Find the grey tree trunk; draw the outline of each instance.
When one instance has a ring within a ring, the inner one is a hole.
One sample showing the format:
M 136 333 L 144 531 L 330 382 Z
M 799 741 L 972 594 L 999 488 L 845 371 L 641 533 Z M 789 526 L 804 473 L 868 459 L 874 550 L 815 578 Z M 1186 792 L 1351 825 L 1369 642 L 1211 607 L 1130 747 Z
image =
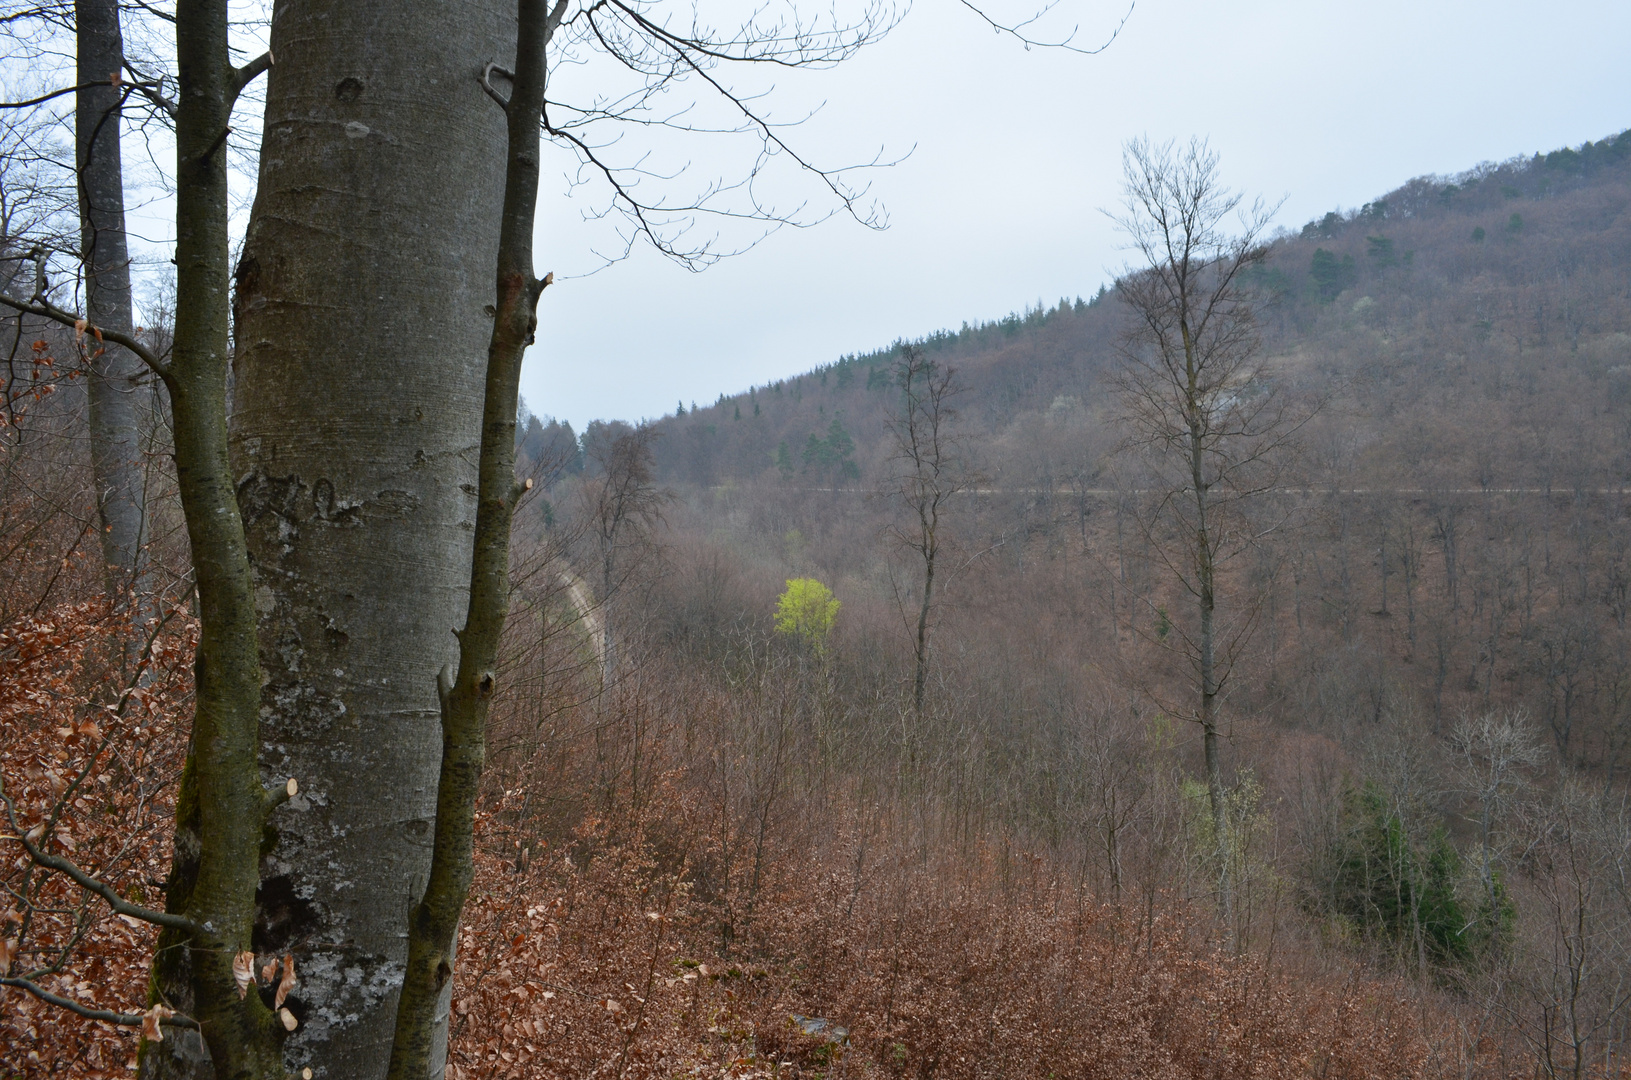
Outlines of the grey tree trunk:
M 1215 543 L 1210 518 L 1210 482 L 1206 469 L 1203 439 L 1206 426 L 1195 344 L 1187 319 L 1180 319 L 1185 371 L 1184 411 L 1189 447 L 1190 478 L 1195 505 L 1192 563 L 1195 575 L 1199 620 L 1198 651 L 1200 711 L 1199 718 L 1203 734 L 1203 750 L 1217 863 L 1218 901 L 1227 934 L 1234 936 L 1233 906 L 1232 855 L 1216 713 L 1217 684 L 1215 629 L 1216 587 Z
M 85 277 L 85 316 L 92 325 L 128 334 L 133 326 L 131 281 L 126 233 L 120 144 L 122 91 L 110 82 L 122 70 L 123 50 L 118 0 L 75 0 L 77 40 L 76 153 L 82 255 Z M 146 368 L 131 352 L 110 342 L 86 341 L 92 357 L 88 393 L 91 456 L 109 595 L 119 597 L 134 586 L 139 596 L 145 517 L 145 490 L 135 403 L 138 382 Z
M 307 808 L 286 817 L 263 867 L 256 951 L 294 951 L 309 1013 L 285 1050 L 290 1068 L 312 1067 L 318 1077 L 370 1078 L 385 1075 L 406 957 L 408 917 L 427 885 L 442 745 L 436 674 L 459 655 L 452 629 L 463 622 L 470 568 L 477 458 L 503 191 L 506 138 L 504 116 L 478 82 L 487 65 L 515 57 L 515 3 L 354 0 L 281 0 L 275 6 L 259 186 L 237 279 L 233 449 L 256 580 L 263 667 L 263 772 L 298 777 Z M 431 1075 L 441 1073 L 442 1036 Z

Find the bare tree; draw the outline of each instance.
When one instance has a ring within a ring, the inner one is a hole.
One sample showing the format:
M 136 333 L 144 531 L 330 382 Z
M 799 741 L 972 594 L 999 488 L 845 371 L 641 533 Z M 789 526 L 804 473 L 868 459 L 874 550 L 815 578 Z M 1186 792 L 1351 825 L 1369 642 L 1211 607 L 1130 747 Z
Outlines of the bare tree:
M 118 0 L 75 0 L 75 26 L 79 45 L 75 116 L 76 157 L 86 318 L 95 325 L 129 334 L 134 325 L 129 251 L 125 230 L 124 179 L 121 154 L 122 106 L 132 87 L 123 84 L 124 51 Z M 90 375 L 88 394 L 92 466 L 101 525 L 103 558 L 110 576 L 110 595 L 139 585 L 145 529 L 145 479 L 141 461 L 136 400 L 145 369 L 138 357 L 105 337 L 88 349 Z
M 1480 856 L 1480 878 L 1490 930 L 1498 930 L 1502 899 L 1497 863 L 1507 816 L 1526 783 L 1525 771 L 1540 764 L 1545 759 L 1530 720 L 1521 710 L 1461 717 L 1452 730 L 1451 741 L 1459 756 L 1458 766 L 1463 786 L 1476 801 Z
M 408 921 L 408 957 L 397 1009 L 388 1076 L 393 1080 L 420 1080 L 443 1066 L 434 1043 L 451 1001 L 455 938 L 474 872 L 473 844 L 475 804 L 485 760 L 487 717 L 497 681 L 498 654 L 510 599 L 510 533 L 515 507 L 533 481 L 517 482 L 515 472 L 518 384 L 524 352 L 536 337 L 538 300 L 554 275 L 535 276 L 532 240 L 539 183 L 539 125 L 545 85 L 547 45 L 556 26 L 547 0 L 519 0 L 516 56 L 508 98 L 495 95 L 505 115 L 507 145 L 504 200 L 496 274 L 496 304 L 486 370 L 478 481 L 479 485 L 466 620 L 458 636 L 460 651 L 457 672 L 445 667 L 438 679 L 443 747 L 438 786 L 433 853 L 427 884 Z
M 21 119 L 6 125 L 5 151 L 7 162 L 8 203 L 17 203 L 18 163 L 33 174 L 28 178 L 53 212 L 21 232 L 6 228 L 8 241 L 26 240 L 51 271 L 72 269 L 79 281 L 87 324 L 129 335 L 134 327 L 130 256 L 125 227 L 124 173 L 121 144 L 126 106 L 133 95 L 156 94 L 154 85 L 127 75 L 120 6 L 115 0 L 52 0 L 0 6 L 0 35 L 45 83 L 41 93 L 22 101 L 0 103 L 5 113 Z M 138 402 L 148 372 L 138 357 L 105 335 L 76 341 L 87 379 L 88 443 L 101 549 L 109 595 L 120 600 L 133 588 L 141 594 L 146 534 L 146 472 L 142 455 Z M 70 73 L 55 58 L 72 33 L 77 61 L 69 85 L 51 87 L 50 79 L 68 81 Z M 72 155 L 62 152 L 58 135 L 70 120 L 54 111 L 72 100 Z M 26 291 L 7 281 L 8 292 Z M 67 223 L 77 216 L 77 230 Z
M 653 446 L 658 434 L 652 426 L 613 424 L 591 424 L 585 434 L 586 456 L 593 465 L 582 489 L 583 511 L 593 541 L 600 582 L 602 679 L 609 682 L 617 668 L 619 638 L 611 610 L 650 545 L 651 531 L 660 519 L 668 494 L 656 485 Z
M 913 697 L 914 713 L 922 717 L 927 678 L 938 558 L 945 543 L 942 520 L 950 502 L 965 486 L 966 475 L 951 428 L 957 414 L 950 402 L 961 390 L 952 367 L 938 364 L 914 345 L 905 345 L 893 371 L 902 395 L 888 413 L 887 426 L 893 442 L 891 489 L 907 512 L 907 523 L 889 526 L 888 532 L 899 545 L 915 554 L 921 566 L 921 586 L 915 627 Z
M 1153 511 L 1146 519 L 1158 556 L 1193 602 L 1194 622 L 1173 621 L 1161 644 L 1183 651 L 1195 675 L 1192 718 L 1201 729 L 1217 864 L 1219 899 L 1227 921 L 1230 907 L 1230 842 L 1217 701 L 1254 621 L 1257 608 L 1249 603 L 1219 634 L 1220 566 L 1250 546 L 1259 532 L 1243 511 L 1246 501 L 1274 486 L 1299 422 L 1289 416 L 1285 398 L 1259 360 L 1253 296 L 1243 275 L 1268 255 L 1262 238 L 1276 207 L 1257 200 L 1249 204 L 1220 182 L 1217 156 L 1202 140 L 1156 145 L 1139 138 L 1124 147 L 1124 202 L 1112 216 L 1139 260 L 1117 282 L 1116 292 L 1134 317 L 1121 345 L 1123 364 L 1117 376 L 1129 449 L 1140 451 L 1152 472 Z

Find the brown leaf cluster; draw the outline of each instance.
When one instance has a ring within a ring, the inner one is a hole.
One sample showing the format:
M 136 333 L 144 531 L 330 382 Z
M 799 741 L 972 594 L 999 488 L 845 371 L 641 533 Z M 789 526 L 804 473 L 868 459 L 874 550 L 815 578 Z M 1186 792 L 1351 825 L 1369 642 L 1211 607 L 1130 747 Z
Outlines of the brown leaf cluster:
M 21 830 L 53 854 L 69 858 L 134 902 L 161 908 L 172 837 L 174 793 L 185 745 L 196 625 L 176 612 L 132 639 L 127 614 L 98 599 L 59 606 L 34 617 L 14 619 L 0 629 L 0 779 Z M 91 1008 L 147 1013 L 147 974 L 155 935 L 151 927 L 112 916 L 103 900 L 88 897 L 67 879 L 34 868 L 15 839 L 0 844 L 0 907 L 10 973 Z M 9 1078 L 130 1076 L 139 1030 L 81 1020 L 14 987 L 0 987 L 0 1043 Z

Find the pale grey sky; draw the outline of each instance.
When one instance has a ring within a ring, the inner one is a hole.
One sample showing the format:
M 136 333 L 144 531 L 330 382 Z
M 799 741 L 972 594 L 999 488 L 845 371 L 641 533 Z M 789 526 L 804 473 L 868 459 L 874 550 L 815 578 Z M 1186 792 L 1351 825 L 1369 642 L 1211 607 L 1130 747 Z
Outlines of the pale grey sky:
M 581 221 L 595 195 L 566 196 L 561 159 L 542 187 L 538 262 L 563 278 L 542 303 L 539 342 L 529 353 L 521 389 L 533 411 L 572 420 L 650 417 L 809 368 L 851 352 L 1095 290 L 1121 260 L 1112 229 L 1097 209 L 1116 202 L 1124 139 L 1205 136 L 1221 154 L 1226 181 L 1249 192 L 1288 197 L 1279 221 L 1292 228 L 1333 207 L 1355 207 L 1409 178 L 1574 144 L 1631 127 L 1631 5 L 1621 0 L 1557 0 L 1544 4 L 1504 1 L 1140 0 L 1117 41 L 1097 57 L 1024 47 L 993 32 L 955 0 L 921 0 L 889 38 L 839 68 L 781 79 L 779 115 L 825 101 L 816 119 L 788 135 L 801 152 L 830 162 L 913 153 L 869 178 L 892 223 L 879 233 L 838 217 L 810 230 L 783 229 L 752 250 L 695 275 L 645 250 L 590 277 L 569 277 L 596 267 L 593 251 L 617 247 L 610 223 Z M 1097 43 L 1122 19 L 1125 3 L 1063 0 L 1057 16 L 1080 25 L 1080 43 Z M 703 148 L 683 151 L 694 176 L 728 171 Z M 992 12 L 1010 18 L 1024 10 L 1016 0 Z
M 538 264 L 559 278 L 541 304 L 539 344 L 529 352 L 521 390 L 533 411 L 572 420 L 650 417 L 810 368 L 849 353 L 1094 291 L 1123 260 L 1112 228 L 1098 209 L 1117 202 L 1121 145 L 1128 137 L 1209 138 L 1233 187 L 1286 201 L 1279 222 L 1293 228 L 1333 207 L 1355 207 L 1418 174 L 1446 173 L 1631 129 L 1631 3 L 1626 0 L 1348 0 L 1139 0 L 1118 39 L 1096 57 L 1024 46 L 993 31 L 958 0 L 918 0 L 885 40 L 831 71 L 783 73 L 766 103 L 783 120 L 822 106 L 812 120 L 784 134 L 802 155 L 827 163 L 906 157 L 862 178 L 889 213 L 890 228 L 874 232 L 840 216 L 808 230 L 783 229 L 746 253 L 694 274 L 637 245 L 631 257 L 587 276 L 618 243 L 613 221 L 584 221 L 606 201 L 592 186 L 568 193 L 566 154 L 546 159 L 538 233 Z M 172 207 L 144 161 L 167 162 L 167 138 L 158 130 L 150 147 L 133 131 L 126 156 L 136 245 L 161 272 L 167 266 Z M 689 165 L 684 181 L 740 175 L 741 156 L 713 140 L 689 138 L 656 143 L 655 171 Z M 1079 26 L 1078 44 L 1100 44 L 1126 13 L 1126 0 L 1060 0 L 1039 36 Z M 251 192 L 255 105 L 248 103 L 237 119 L 246 168 L 234 178 L 241 228 Z M 265 0 L 233 0 L 247 50 L 257 49 Z M 607 70 L 601 64 L 555 69 L 554 83 L 601 89 Z M 52 73 L 7 61 L 0 78 L 12 90 L 53 81 Z M 1002 21 L 1025 17 L 1037 0 L 990 0 L 981 7 Z M 759 0 L 708 0 L 703 15 L 753 8 Z M 770 180 L 763 190 L 773 198 L 797 198 L 799 189 Z M 829 0 L 765 0 L 821 13 Z M 866 0 L 830 0 L 842 15 Z

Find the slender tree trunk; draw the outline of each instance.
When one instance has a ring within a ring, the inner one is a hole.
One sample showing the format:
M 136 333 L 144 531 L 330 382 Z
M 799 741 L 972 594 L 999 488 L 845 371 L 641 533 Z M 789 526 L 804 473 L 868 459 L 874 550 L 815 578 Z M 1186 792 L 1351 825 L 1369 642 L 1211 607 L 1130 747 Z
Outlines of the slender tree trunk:
M 127 334 L 133 329 L 132 292 L 126 232 L 120 138 L 122 89 L 111 84 L 121 72 L 123 53 L 118 0 L 75 0 L 75 15 L 78 51 L 75 128 L 82 258 L 85 278 L 85 316 L 92 325 Z M 109 596 L 121 597 L 134 587 L 139 596 L 145 519 L 145 489 L 134 400 L 145 365 L 129 351 L 110 342 L 86 342 L 91 351 L 88 397 L 92 470 L 101 527 L 101 544 Z
M 1232 936 L 1233 914 L 1229 826 L 1216 714 L 1217 693 L 1215 631 L 1216 582 L 1210 519 L 1209 483 L 1206 477 L 1196 362 L 1189 328 L 1186 324 L 1182 330 L 1188 373 L 1187 403 L 1191 480 L 1196 506 L 1194 550 L 1200 626 L 1199 631 L 1200 719 L 1210 807 L 1214 833 L 1220 911 Z
M 497 656 L 509 602 L 509 539 L 514 506 L 526 488 L 516 483 L 514 468 L 518 385 L 523 355 L 536 333 L 536 303 L 547 282 L 534 277 L 532 238 L 540 170 L 541 118 L 545 86 L 545 53 L 550 31 L 548 0 L 520 0 L 513 90 L 505 107 L 508 149 L 505 192 L 496 279 L 497 302 L 489 346 L 479 464 L 479 487 L 467 614 L 460 641 L 457 677 L 440 684 L 442 747 L 430 880 L 408 923 L 408 958 L 397 1015 L 388 1075 L 393 1080 L 422 1080 L 437 1057 L 445 1059 L 445 1040 L 437 1046 L 438 1010 L 451 988 L 458 924 L 473 876 L 473 823 L 475 802 L 484 762 L 485 726 L 496 683 Z
M 928 665 L 929 632 L 929 619 L 932 607 L 937 549 L 934 536 L 934 524 L 925 522 L 924 531 L 925 542 L 920 550 L 924 561 L 924 588 L 916 630 L 916 638 L 914 692 L 914 708 L 920 721 L 923 715 Z
M 240 1000 L 232 970 L 234 955 L 251 948 L 260 845 L 272 802 L 264 792 L 257 766 L 261 677 L 249 565 L 227 452 L 226 385 L 229 354 L 227 134 L 241 78 L 229 64 L 227 0 L 181 0 L 176 9 L 179 82 L 177 129 L 177 309 L 172 356 L 163 376 L 174 416 L 176 469 L 196 582 L 201 634 L 195 661 L 196 701 L 189 754 L 178 799 L 176 853 L 166 897 L 168 910 L 189 917 L 197 928 L 184 933 L 167 931 L 156 954 L 151 988 L 156 999 L 181 1005 L 198 1021 L 217 1078 L 283 1078 L 280 1046 L 285 1032 L 257 993 Z M 143 1048 L 143 1076 L 195 1076 L 202 1056 L 197 1041 L 177 1037 Z
M 610 686 L 616 670 L 620 641 L 616 634 L 612 610 L 615 585 L 615 555 L 616 527 L 614 523 L 611 535 L 602 535 L 602 579 L 601 612 L 602 627 L 601 636 L 601 684 L 603 688 Z
M 433 3 L 428 0 L 277 0 L 271 31 L 272 53 L 258 191 L 237 276 L 233 451 L 256 585 L 264 684 L 262 769 L 302 782 L 301 812 L 287 815 L 263 866 L 257 940 L 265 951 L 296 951 L 309 1018 L 291 1040 L 288 1063 L 330 1077 L 379 1077 L 386 1072 L 408 944 L 406 922 L 425 891 L 431 865 L 442 737 L 436 673 L 457 659 L 456 627 L 466 606 L 477 498 L 476 469 L 504 175 L 505 118 L 478 81 L 489 64 L 508 64 L 515 54 L 514 2 Z

